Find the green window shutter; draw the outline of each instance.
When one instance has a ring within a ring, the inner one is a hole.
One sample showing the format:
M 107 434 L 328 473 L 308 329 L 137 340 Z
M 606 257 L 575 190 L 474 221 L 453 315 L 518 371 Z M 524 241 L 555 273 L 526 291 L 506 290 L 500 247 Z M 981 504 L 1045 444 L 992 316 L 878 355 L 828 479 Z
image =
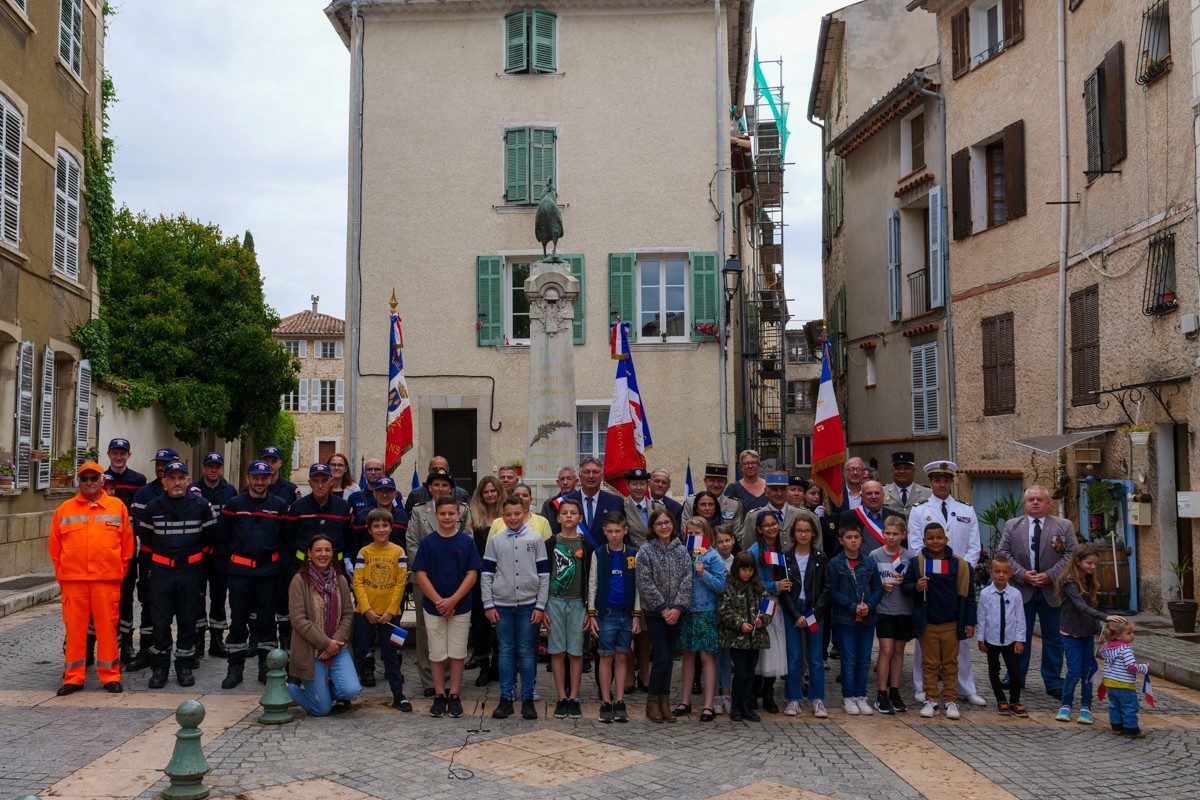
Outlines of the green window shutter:
M 713 252 L 692 252 L 690 258 L 692 307 L 691 312 L 692 321 L 691 342 L 706 342 L 717 341 L 715 336 L 697 331 L 697 325 L 719 325 L 719 308 L 717 255 Z
M 635 255 L 631 253 L 614 253 L 609 255 L 608 273 L 609 283 L 609 312 L 619 315 L 621 321 L 630 324 L 629 341 L 635 341 L 638 328 L 635 318 Z M 609 324 L 616 322 L 610 315 Z
M 538 203 L 547 189 L 547 182 L 552 181 L 557 189 L 556 171 L 556 133 L 554 129 L 540 128 L 531 128 L 529 132 L 529 202 Z
M 529 150 L 530 128 L 523 127 L 508 129 L 505 133 L 505 179 L 506 183 L 505 200 L 510 203 L 531 203 L 529 187 Z
M 504 278 L 503 259 L 498 256 L 478 256 L 476 266 L 477 288 L 477 345 L 482 346 L 495 346 L 503 344 L 504 334 L 503 304 Z
M 556 71 L 556 18 L 553 13 L 541 10 L 534 10 L 529 12 L 532 17 L 531 25 L 532 29 L 532 73 L 552 73 Z
M 568 264 L 570 268 L 570 274 L 579 281 L 579 294 L 573 305 L 574 311 L 573 334 L 573 343 L 577 345 L 585 344 L 585 285 L 584 258 L 583 254 L 570 254 L 561 256 Z
M 510 74 L 515 73 L 522 73 L 528 71 L 527 22 L 527 18 L 530 12 L 523 10 L 519 10 L 506 15 L 504 19 L 505 49 L 505 72 Z

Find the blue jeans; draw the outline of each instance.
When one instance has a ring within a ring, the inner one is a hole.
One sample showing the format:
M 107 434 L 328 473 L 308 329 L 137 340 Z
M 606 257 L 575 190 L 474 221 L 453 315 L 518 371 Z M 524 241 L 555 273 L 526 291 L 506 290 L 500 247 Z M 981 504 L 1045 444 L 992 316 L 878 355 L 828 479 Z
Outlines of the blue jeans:
M 1049 690 L 1062 688 L 1063 643 L 1060 631 L 1060 609 L 1049 605 L 1039 587 L 1030 601 L 1024 604 L 1024 610 L 1026 622 L 1026 646 L 1020 657 L 1020 667 L 1022 686 L 1028 685 L 1026 680 L 1031 658 L 1031 647 L 1035 616 L 1039 617 L 1042 644 L 1041 665 L 1041 673 L 1045 687 Z
M 1137 692 L 1133 689 L 1108 687 L 1107 692 L 1107 698 L 1109 705 L 1109 717 L 1110 723 L 1114 730 L 1135 731 L 1139 730 L 1138 712 L 1139 708 Z
M 329 668 L 318 658 L 314 659 L 315 674 L 313 680 L 304 682 L 299 685 L 288 683 L 287 688 L 294 701 L 304 709 L 309 716 L 324 716 L 329 714 L 332 708 L 334 699 L 349 701 L 357 699 L 362 694 L 362 687 L 349 649 L 344 648 L 332 659 L 332 664 Z M 332 694 L 329 686 L 332 681 Z
M 732 683 L 732 664 L 730 654 L 728 648 L 721 648 L 717 654 L 717 687 L 723 689 L 731 689 Z
M 868 674 L 876 625 L 859 623 L 853 624 L 835 623 L 834 638 L 843 667 L 842 692 L 844 698 L 866 696 Z
M 1062 706 L 1069 708 L 1073 705 L 1076 683 L 1080 683 L 1080 698 L 1081 708 L 1091 709 L 1093 690 L 1092 679 L 1097 669 L 1095 654 L 1095 642 L 1093 637 L 1085 637 L 1063 636 L 1062 640 L 1065 648 L 1066 664 L 1066 674 L 1061 701 Z
M 529 621 L 536 605 L 531 604 L 509 607 L 495 606 L 500 617 L 496 627 L 499 649 L 500 693 L 502 699 L 513 700 L 518 666 L 521 680 L 521 700 L 533 700 L 536 675 L 536 654 L 533 624 Z
M 793 622 L 785 620 L 788 671 L 785 690 L 785 698 L 790 701 L 803 699 L 824 701 L 825 697 L 824 655 L 823 638 L 820 628 L 815 632 L 811 632 L 806 628 L 797 628 Z M 808 670 L 808 692 L 806 698 L 803 691 L 803 680 L 806 661 Z

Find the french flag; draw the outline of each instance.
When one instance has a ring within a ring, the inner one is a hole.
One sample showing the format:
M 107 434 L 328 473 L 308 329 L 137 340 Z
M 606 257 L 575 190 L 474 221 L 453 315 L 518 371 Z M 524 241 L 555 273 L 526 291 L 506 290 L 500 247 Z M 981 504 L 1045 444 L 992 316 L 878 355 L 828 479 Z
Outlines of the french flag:
M 815 633 L 820 626 L 813 610 L 809 609 L 804 612 L 803 619 L 809 632 Z
M 388 475 L 399 464 L 402 457 L 413 445 L 414 438 L 411 402 L 404 375 L 402 350 L 403 340 L 400 315 L 392 312 L 390 330 L 389 385 L 387 397 L 387 414 L 385 454 L 385 471 Z
M 774 615 L 776 611 L 777 601 L 768 597 L 763 597 L 760 601 L 759 609 L 761 614 Z
M 783 567 L 785 564 L 784 555 L 777 551 L 768 551 L 763 555 L 763 560 L 766 565 Z
M 687 537 L 686 545 L 689 552 L 694 552 L 699 549 L 703 548 L 707 549 L 709 545 L 708 539 L 702 534 L 688 534 Z
M 628 491 L 623 475 L 630 469 L 646 467 L 645 451 L 653 444 L 638 386 L 628 338 L 628 325 L 619 321 L 613 325 L 610 342 L 612 358 L 618 361 L 615 377 L 614 391 L 609 413 L 604 460 L 604 478 L 611 486 L 627 496 Z
M 1152 708 L 1156 707 L 1156 702 L 1154 696 L 1149 674 L 1145 674 L 1143 682 L 1143 691 L 1147 705 Z
M 388 623 L 392 630 L 390 637 L 390 643 L 399 650 L 404 647 L 408 634 L 406 630 L 396 625 Z
M 838 410 L 830 366 L 830 345 L 826 340 L 822 346 L 822 364 L 812 436 L 811 471 L 812 480 L 822 487 L 833 506 L 840 506 L 843 500 L 842 466 L 846 459 L 846 444 L 843 424 Z
M 946 559 L 927 559 L 925 561 L 925 573 L 928 575 L 949 575 L 951 571 L 950 566 L 950 561 Z

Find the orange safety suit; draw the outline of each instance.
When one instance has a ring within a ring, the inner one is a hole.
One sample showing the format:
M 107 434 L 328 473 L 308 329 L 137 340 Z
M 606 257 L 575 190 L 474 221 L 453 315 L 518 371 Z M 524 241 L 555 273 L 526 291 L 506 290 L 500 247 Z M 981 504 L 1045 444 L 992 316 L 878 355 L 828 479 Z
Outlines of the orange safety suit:
M 96 641 L 96 667 L 100 682 L 120 681 L 121 676 L 117 635 L 121 583 L 134 552 L 133 532 L 125 504 L 118 498 L 103 491 L 93 503 L 79 494 L 63 502 L 55 512 L 49 533 L 48 548 L 61 589 L 61 600 L 66 636 L 63 683 L 81 685 L 85 682 L 88 623 L 94 621 Z

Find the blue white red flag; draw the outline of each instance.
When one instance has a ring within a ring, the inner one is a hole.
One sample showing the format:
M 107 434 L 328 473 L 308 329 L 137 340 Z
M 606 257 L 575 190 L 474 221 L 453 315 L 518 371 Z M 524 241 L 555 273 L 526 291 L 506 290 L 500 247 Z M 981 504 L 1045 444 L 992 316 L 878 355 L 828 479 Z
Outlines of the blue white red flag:
M 691 467 L 689 458 L 687 463 L 687 467 L 684 481 L 685 497 L 690 497 L 695 494 L 694 484 Z
M 408 634 L 406 630 L 396 625 L 388 623 L 391 628 L 390 641 L 393 646 L 397 648 L 403 648 L 405 644 Z
M 846 444 L 843 425 L 838 409 L 832 379 L 829 342 L 825 342 L 822 347 L 822 365 L 812 438 L 811 467 L 812 480 L 822 487 L 833 506 L 841 506 L 843 499 L 842 466 L 846 459 Z
M 629 346 L 627 324 L 619 322 L 612 326 L 611 343 L 611 357 L 618 361 L 615 377 L 614 391 L 608 418 L 604 463 L 605 480 L 624 495 L 629 495 L 623 473 L 631 469 L 646 467 L 645 451 L 653 445 L 647 419 L 638 387 L 632 356 Z
M 938 574 L 943 575 L 949 575 L 951 571 L 951 562 L 946 559 L 927 559 L 925 561 L 925 574 L 928 575 Z
M 702 548 L 707 549 L 709 546 L 709 540 L 702 534 L 697 534 L 693 533 L 687 535 L 686 547 L 689 553 L 693 553 L 697 550 Z
M 1147 705 L 1153 708 L 1157 705 L 1154 697 L 1149 675 L 1148 672 L 1144 677 L 1142 690 L 1144 694 Z
M 415 466 L 414 467 L 411 480 L 411 490 L 415 491 L 420 488 L 421 484 L 420 478 L 417 470 Z
M 776 613 L 777 601 L 768 597 L 764 597 L 760 599 L 759 609 L 761 614 L 773 615 Z
M 403 372 L 403 359 L 402 354 L 403 340 L 400 315 L 392 312 L 390 326 L 389 377 L 385 456 L 385 471 L 388 475 L 400 463 L 402 456 L 413 446 L 413 427 L 411 403 Z
M 803 619 L 809 632 L 817 632 L 819 625 L 816 615 L 812 609 L 807 609 L 803 615 Z
M 785 559 L 783 554 L 774 550 L 765 552 L 763 557 L 764 565 L 785 567 Z

